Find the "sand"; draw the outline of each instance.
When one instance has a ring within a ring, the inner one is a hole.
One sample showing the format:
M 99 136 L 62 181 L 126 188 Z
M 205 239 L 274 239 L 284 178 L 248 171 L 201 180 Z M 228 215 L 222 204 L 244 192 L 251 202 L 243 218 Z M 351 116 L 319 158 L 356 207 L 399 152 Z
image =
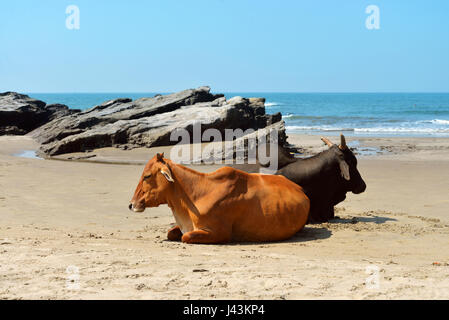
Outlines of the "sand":
M 449 299 L 449 138 L 348 138 L 348 142 L 368 151 L 359 157 L 359 169 L 367 184 L 367 191 L 360 195 L 348 194 L 348 199 L 337 207 L 337 214 L 340 218 L 329 223 L 309 225 L 290 240 L 276 243 L 253 243 L 218 245 L 190 245 L 166 241 L 166 233 L 175 220 L 167 206 L 148 209 L 141 214 L 130 212 L 127 208 L 146 160 L 160 150 L 168 152 L 170 148 L 138 149 L 127 151 L 109 148 L 94 151 L 85 155 L 96 155 L 82 162 L 33 159 L 12 156 L 25 150 L 36 150 L 37 144 L 27 137 L 0 137 L 0 298 L 7 299 L 298 299 Z M 305 155 L 324 149 L 317 136 L 290 135 L 289 141 L 303 147 Z M 216 166 L 195 166 L 197 170 L 208 171 L 215 170 Z

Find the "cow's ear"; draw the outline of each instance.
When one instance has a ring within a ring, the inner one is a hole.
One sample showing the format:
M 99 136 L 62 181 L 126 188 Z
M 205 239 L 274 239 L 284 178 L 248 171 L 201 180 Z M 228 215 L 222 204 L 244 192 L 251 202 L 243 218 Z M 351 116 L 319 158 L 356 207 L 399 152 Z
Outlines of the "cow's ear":
M 342 177 L 346 180 L 349 181 L 350 179 L 349 167 L 345 160 L 340 160 L 339 163 L 339 165 Z
M 158 161 L 162 161 L 164 156 L 164 153 L 157 153 L 157 155 L 156 156 Z
M 163 176 L 170 182 L 174 182 L 174 181 L 172 177 L 170 172 L 163 169 L 160 170 L 162 171 L 160 171 Z

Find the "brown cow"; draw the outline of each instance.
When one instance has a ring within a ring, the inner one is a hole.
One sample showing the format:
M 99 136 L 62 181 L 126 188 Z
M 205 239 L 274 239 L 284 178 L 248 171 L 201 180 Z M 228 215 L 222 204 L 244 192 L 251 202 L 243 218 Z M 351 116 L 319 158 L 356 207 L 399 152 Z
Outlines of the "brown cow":
M 128 209 L 138 212 L 144 211 L 146 207 L 156 207 L 162 204 L 168 204 L 172 211 L 177 225 L 168 231 L 168 239 L 174 241 L 182 241 L 188 243 L 223 243 L 231 241 L 277 241 L 289 238 L 303 228 L 308 218 L 310 204 L 301 187 L 282 176 L 254 174 L 249 174 L 231 167 L 223 167 L 211 173 L 201 173 L 163 158 L 163 154 L 157 154 L 146 165 Z

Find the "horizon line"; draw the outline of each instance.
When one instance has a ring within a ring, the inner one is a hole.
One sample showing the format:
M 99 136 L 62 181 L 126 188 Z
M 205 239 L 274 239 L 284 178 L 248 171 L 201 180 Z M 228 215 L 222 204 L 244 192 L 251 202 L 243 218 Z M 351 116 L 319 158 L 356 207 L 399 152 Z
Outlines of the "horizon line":
M 449 94 L 449 91 L 240 91 L 211 91 L 212 94 L 217 94 L 221 93 L 225 94 L 234 93 L 247 93 L 286 94 L 399 94 L 409 93 L 434 94 Z M 7 90 L 2 92 L 14 92 L 26 94 L 120 94 L 124 93 L 129 94 L 144 94 L 148 93 L 155 94 L 170 94 L 183 91 L 188 89 L 182 89 L 184 90 L 172 91 L 97 91 L 61 92 L 29 92 L 25 91 L 24 92 Z M 196 88 L 189 88 L 194 89 Z

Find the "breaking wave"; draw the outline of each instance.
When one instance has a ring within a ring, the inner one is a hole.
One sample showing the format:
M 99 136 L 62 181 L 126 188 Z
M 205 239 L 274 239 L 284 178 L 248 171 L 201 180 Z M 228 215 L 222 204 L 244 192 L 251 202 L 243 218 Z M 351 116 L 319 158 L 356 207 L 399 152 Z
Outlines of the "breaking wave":
M 265 107 L 270 107 L 282 105 L 282 103 L 276 102 L 266 102 L 265 105 Z
M 309 131 L 326 132 L 342 132 L 365 133 L 369 133 L 374 134 L 379 133 L 383 134 L 388 133 L 405 133 L 414 134 L 412 133 L 421 134 L 449 134 L 449 128 L 435 128 L 413 127 L 377 127 L 355 128 L 340 127 L 326 126 L 296 126 L 286 126 L 286 130 L 291 131 L 304 131 L 311 132 Z
M 427 120 L 417 121 L 417 123 L 429 123 L 433 124 L 448 125 L 449 127 L 449 120 L 438 119 L 435 119 L 431 120 Z

